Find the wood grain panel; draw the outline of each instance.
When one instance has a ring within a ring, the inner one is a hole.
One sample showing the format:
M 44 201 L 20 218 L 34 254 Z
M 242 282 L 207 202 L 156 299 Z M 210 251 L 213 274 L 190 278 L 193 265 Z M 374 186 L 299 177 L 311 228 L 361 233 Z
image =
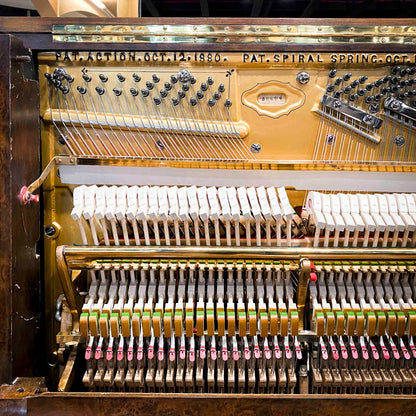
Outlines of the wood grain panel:
M 269 396 L 239 395 L 179 395 L 161 394 L 157 395 L 143 394 L 75 394 L 59 395 L 51 393 L 28 399 L 28 416 L 53 416 L 58 408 L 60 416 L 75 416 L 81 414 L 87 416 L 149 416 L 171 416 L 175 415 L 198 416 L 218 415 L 237 416 L 317 416 L 325 415 L 338 416 L 405 416 L 414 414 L 416 403 L 415 398 L 401 396 L 393 398 L 392 396 L 372 398 L 364 396 L 358 396 L 356 400 L 349 396 L 285 396 L 281 395 Z

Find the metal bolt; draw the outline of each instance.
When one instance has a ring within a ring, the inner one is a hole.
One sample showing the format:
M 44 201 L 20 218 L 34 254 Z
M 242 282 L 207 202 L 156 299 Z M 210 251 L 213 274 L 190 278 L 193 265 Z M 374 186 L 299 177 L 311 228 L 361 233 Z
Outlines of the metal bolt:
M 367 114 L 367 116 L 366 114 L 363 118 L 363 122 L 367 124 L 371 124 L 373 122 L 374 118 L 373 116 Z
M 399 136 L 394 137 L 393 141 L 396 146 L 398 147 L 402 147 L 405 143 L 405 139 L 404 137 L 399 135 Z
M 261 145 L 257 143 L 253 143 L 250 147 L 251 152 L 255 154 L 259 153 L 261 150 Z
M 55 227 L 53 225 L 49 225 L 45 227 L 44 232 L 47 237 L 53 237 L 55 235 L 56 231 Z
M 183 83 L 188 82 L 190 79 L 191 75 L 188 69 L 182 69 L 178 72 L 177 76 L 178 80 Z
M 157 140 L 159 141 L 156 141 L 156 145 L 162 150 L 165 150 L 165 146 L 163 142 L 161 140 Z
M 68 136 L 64 136 L 64 137 L 60 135 L 57 140 L 59 141 L 57 142 L 61 145 L 65 145 L 68 140 Z
M 392 101 L 391 101 L 389 105 L 390 109 L 392 109 L 394 111 L 400 111 L 401 107 L 402 107 L 402 103 L 398 100 L 394 100 Z
M 326 141 L 328 145 L 332 145 L 335 141 L 335 135 L 333 134 L 328 134 L 326 137 Z
M 306 72 L 303 71 L 298 73 L 296 79 L 299 84 L 303 85 L 307 84 L 310 80 L 310 75 Z

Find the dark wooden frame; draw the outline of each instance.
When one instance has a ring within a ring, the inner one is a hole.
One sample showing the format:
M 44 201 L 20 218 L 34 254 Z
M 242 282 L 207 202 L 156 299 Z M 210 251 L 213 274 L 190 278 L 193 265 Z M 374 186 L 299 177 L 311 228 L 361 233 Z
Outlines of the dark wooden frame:
M 28 78 L 34 75 L 34 67 L 32 58 L 19 39 L 9 35 L 0 35 L 0 314 L 2 323 L 0 327 L 0 383 L 11 382 L 15 376 L 34 376 L 40 363 L 39 358 L 34 360 L 42 345 L 42 328 L 40 266 L 40 259 L 36 252 L 37 243 L 40 235 L 40 204 L 21 206 L 19 195 L 22 184 L 30 182 L 40 172 L 40 149 L 39 100 L 38 81 Z

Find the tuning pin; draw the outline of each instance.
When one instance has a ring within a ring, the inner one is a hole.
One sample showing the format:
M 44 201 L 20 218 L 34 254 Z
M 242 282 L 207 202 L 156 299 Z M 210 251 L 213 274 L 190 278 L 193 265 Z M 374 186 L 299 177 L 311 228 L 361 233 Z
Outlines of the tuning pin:
M 359 80 L 355 80 L 350 83 L 352 84 L 350 84 L 353 89 L 358 87 L 359 85 Z
M 65 77 L 67 74 L 66 70 L 65 69 L 61 67 L 57 67 L 54 71 L 54 77 L 58 77 L 65 78 Z
M 213 95 L 213 98 L 218 101 L 221 97 L 221 94 L 219 92 L 215 92 Z
M 204 96 L 203 92 L 199 90 L 200 91 L 197 91 L 196 95 L 199 100 L 203 98 Z
M 405 82 L 405 84 L 407 87 L 412 86 L 415 82 L 415 80 L 413 79 L 407 79 Z
M 194 85 L 196 83 L 196 79 L 195 77 L 191 75 L 190 79 L 189 81 L 191 85 Z
M 358 94 L 350 94 L 349 97 L 349 101 L 354 102 L 358 100 Z
M 339 90 L 335 92 L 334 95 L 335 98 L 340 98 L 342 94 L 342 91 Z
M 396 76 L 391 78 L 391 83 L 395 85 L 399 83 L 401 79 L 401 78 Z
M 134 97 L 138 95 L 139 93 L 139 91 L 137 89 L 133 88 L 131 88 L 130 91 L 131 93 Z
M 393 85 L 391 88 L 391 92 L 394 93 L 398 92 L 399 91 L 399 87 L 397 85 Z
M 61 86 L 62 82 L 58 79 L 52 79 L 52 82 L 56 88 L 59 88 Z
M 155 84 L 159 82 L 160 80 L 160 78 L 155 74 L 153 74 L 152 77 L 152 79 Z
M 91 76 L 87 74 L 83 74 L 82 77 L 86 82 L 90 82 L 92 80 Z
M 85 94 L 86 92 L 86 88 L 83 86 L 78 86 L 77 89 L 78 90 L 80 94 Z
M 124 82 L 125 80 L 125 76 L 123 74 L 119 73 L 118 72 L 117 77 L 120 82 Z
M 331 69 L 328 74 L 329 78 L 335 78 L 337 71 L 336 69 Z
M 374 82 L 375 87 L 380 87 L 383 83 L 383 79 L 379 79 Z
M 177 97 L 173 97 L 172 100 L 172 102 L 173 106 L 177 106 L 179 103 L 180 102 L 178 98 Z
M 168 91 L 167 93 L 166 89 L 161 89 L 160 92 L 161 97 L 164 98 L 168 95 Z
M 215 104 L 215 100 L 211 99 L 209 99 L 208 102 L 209 107 L 213 107 Z M 227 107 L 226 104 L 225 106 Z
M 206 83 L 201 83 L 200 89 L 203 91 L 207 91 L 208 87 Z
M 190 100 L 191 107 L 192 106 L 196 106 L 197 104 L 197 99 L 194 97 L 193 96 Z
M 154 97 L 153 99 L 154 103 L 158 106 L 162 103 L 162 101 L 160 97 Z
M 374 84 L 372 83 L 368 83 L 370 84 L 367 84 L 365 88 L 366 88 L 367 91 L 371 91 L 374 87 Z
M 363 84 L 368 80 L 368 76 L 364 75 L 366 76 L 361 76 L 359 79 L 359 83 L 362 84 Z
M 368 96 L 366 97 L 365 98 L 365 103 L 368 104 L 372 103 L 374 100 L 374 96 Z
M 408 96 L 407 92 L 401 92 L 400 94 L 399 92 L 398 98 L 401 100 L 406 100 Z
M 152 82 L 148 81 L 146 83 L 146 87 L 148 90 L 152 90 L 154 86 L 154 84 Z
M 108 81 L 108 77 L 104 74 L 99 74 L 99 79 L 102 80 L 100 81 L 104 83 Z
M 182 87 L 183 91 L 187 92 L 188 90 L 189 92 L 189 84 L 185 83 L 183 83 Z
M 328 93 L 332 93 L 335 89 L 335 88 L 334 84 L 329 84 L 326 88 L 326 92 Z
M 148 97 L 150 93 L 148 89 L 142 89 L 141 92 L 143 97 Z
M 181 99 L 185 98 L 186 95 L 184 91 L 183 90 L 179 90 L 178 93 L 178 97 Z
M 49 80 L 49 81 L 53 79 L 53 78 L 52 74 L 48 73 L 44 73 L 44 77 L 48 80 Z
M 394 76 L 395 75 L 401 70 L 400 66 L 396 66 L 392 68 L 391 72 Z
M 71 75 L 67 74 L 66 78 L 68 82 L 69 83 L 73 83 L 74 79 L 75 78 Z
M 400 76 L 402 77 L 406 76 L 410 73 L 410 69 L 408 68 L 402 68 L 400 71 Z
M 351 86 L 346 86 L 343 91 L 345 94 L 349 94 L 350 93 L 352 89 Z
M 391 82 L 391 77 L 392 79 L 391 75 L 388 75 L 384 77 L 383 80 L 383 84 L 385 84 L 389 82 L 390 80 Z
M 365 89 L 359 89 L 357 92 L 358 96 L 364 96 L 366 91 Z
M 59 88 L 62 92 L 64 94 L 68 94 L 69 92 L 69 88 L 70 87 L 66 86 L 61 85 Z
M 136 83 L 141 81 L 141 79 L 140 75 L 136 74 L 138 73 L 133 73 L 132 76 L 133 79 Z
M 96 92 L 100 95 L 103 95 L 105 93 L 105 89 L 102 87 L 98 86 L 95 88 Z
M 120 96 L 122 94 L 122 90 L 118 88 L 113 88 L 113 91 L 116 96 Z
M 171 75 L 170 80 L 171 78 L 171 83 L 174 84 L 176 84 L 178 81 L 177 77 L 173 75 Z
M 344 73 L 343 80 L 345 81 L 349 81 L 351 79 L 352 75 L 352 73 L 346 73 L 345 75 Z
M 342 83 L 343 79 L 339 77 L 340 78 L 335 79 L 334 83 L 337 87 L 338 86 Z
M 218 91 L 221 93 L 223 93 L 225 91 L 225 87 L 224 84 L 220 84 L 218 87 Z
M 386 95 L 390 93 L 391 92 L 391 88 L 389 87 L 384 87 L 380 90 L 381 94 Z
M 229 99 L 226 99 L 224 103 L 224 106 L 227 108 L 231 107 L 232 103 L 233 102 Z
M 166 90 L 166 91 L 170 91 L 172 89 L 172 85 L 168 82 L 166 82 L 165 81 L 164 86 Z
M 381 93 L 377 94 L 374 96 L 374 101 L 376 102 L 380 102 L 383 96 L 383 94 Z

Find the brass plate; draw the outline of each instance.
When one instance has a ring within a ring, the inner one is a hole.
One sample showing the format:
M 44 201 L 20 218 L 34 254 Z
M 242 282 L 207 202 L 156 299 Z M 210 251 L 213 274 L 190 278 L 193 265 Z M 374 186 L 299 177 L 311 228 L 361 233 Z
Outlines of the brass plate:
M 416 26 L 352 26 L 276 25 L 140 25 L 53 25 L 53 38 L 54 42 L 149 43 L 149 42 L 164 43 L 239 43 L 243 44 L 258 43 L 271 44 L 275 43 L 312 44 L 343 44 L 347 43 L 370 44 L 384 43 L 395 44 L 415 43 Z

